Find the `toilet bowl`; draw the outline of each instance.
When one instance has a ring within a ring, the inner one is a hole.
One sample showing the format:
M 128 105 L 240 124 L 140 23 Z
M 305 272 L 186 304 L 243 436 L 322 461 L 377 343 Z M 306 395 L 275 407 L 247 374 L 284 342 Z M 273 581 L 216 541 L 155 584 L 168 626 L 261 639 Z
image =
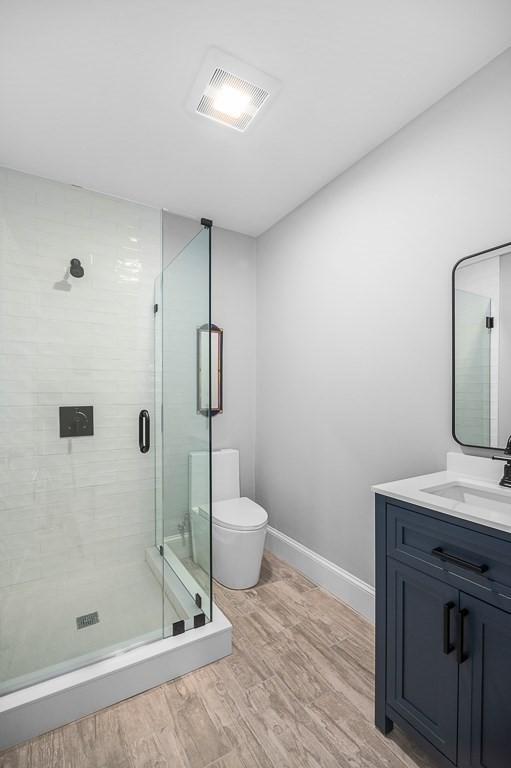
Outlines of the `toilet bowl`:
M 247 497 L 240 497 L 239 470 L 239 452 L 234 449 L 225 449 L 212 452 L 212 532 L 213 576 L 216 581 L 231 589 L 246 589 L 255 586 L 259 580 L 268 520 L 268 515 L 262 507 Z M 205 488 L 204 480 L 208 458 L 206 452 L 191 452 L 190 459 L 192 546 L 194 560 L 199 563 L 209 561 L 201 543 L 207 540 L 206 531 L 209 527 L 209 504 L 198 503 L 200 490 Z
M 267 526 L 268 517 L 265 510 L 247 497 L 240 497 L 213 503 L 212 535 L 213 547 L 213 576 L 221 584 L 231 589 L 245 589 L 255 586 L 259 580 Z

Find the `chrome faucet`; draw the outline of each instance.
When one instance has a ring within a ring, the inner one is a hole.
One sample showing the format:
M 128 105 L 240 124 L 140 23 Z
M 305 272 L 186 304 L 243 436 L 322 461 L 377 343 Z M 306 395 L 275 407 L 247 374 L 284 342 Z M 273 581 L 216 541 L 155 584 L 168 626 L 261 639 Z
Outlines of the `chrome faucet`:
M 499 485 L 506 487 L 511 487 L 511 435 L 508 439 L 506 447 L 504 451 L 504 456 L 496 455 L 492 456 L 492 460 L 498 460 L 505 461 L 504 472 L 502 477 L 500 481 L 499 480 Z

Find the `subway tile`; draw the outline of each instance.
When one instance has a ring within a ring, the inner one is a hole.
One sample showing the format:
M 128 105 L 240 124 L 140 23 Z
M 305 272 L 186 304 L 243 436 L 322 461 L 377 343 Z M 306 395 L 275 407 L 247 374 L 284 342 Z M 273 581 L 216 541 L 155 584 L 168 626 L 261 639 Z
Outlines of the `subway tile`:
M 160 265 L 159 211 L 14 172 L 0 173 L 0 192 L 9 199 L 4 219 L 9 227 L 0 256 L 0 317 L 0 433 L 4 445 L 0 458 L 0 536 L 4 539 L 2 553 L 10 546 L 17 549 L 16 565 L 1 563 L 0 582 L 42 577 L 51 578 L 81 568 L 86 579 L 93 571 L 96 558 L 140 559 L 154 537 L 154 459 L 139 456 L 137 441 L 137 419 L 141 407 L 154 407 L 154 341 L 153 325 L 154 281 Z M 61 439 L 58 435 L 58 406 L 93 404 L 95 409 L 95 435 L 89 438 Z M 57 291 L 52 286 L 64 276 L 71 253 L 81 259 L 87 272 L 85 281 L 70 281 L 71 292 Z

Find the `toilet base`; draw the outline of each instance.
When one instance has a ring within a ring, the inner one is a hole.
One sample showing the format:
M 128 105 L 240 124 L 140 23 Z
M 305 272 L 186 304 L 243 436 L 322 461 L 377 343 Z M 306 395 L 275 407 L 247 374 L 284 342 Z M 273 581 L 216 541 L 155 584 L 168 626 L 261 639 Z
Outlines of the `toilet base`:
M 213 524 L 213 578 L 222 585 L 230 589 L 248 589 L 253 587 L 259 582 L 267 525 L 256 530 L 242 531 L 224 528 Z

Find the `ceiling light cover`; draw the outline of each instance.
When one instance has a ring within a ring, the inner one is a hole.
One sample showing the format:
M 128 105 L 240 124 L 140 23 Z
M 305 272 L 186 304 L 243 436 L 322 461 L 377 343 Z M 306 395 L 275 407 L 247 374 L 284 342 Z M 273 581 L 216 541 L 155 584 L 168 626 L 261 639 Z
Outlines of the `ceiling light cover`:
M 269 96 L 268 91 L 221 68 L 216 68 L 213 73 L 196 109 L 197 113 L 235 129 L 243 132 L 248 126 Z

